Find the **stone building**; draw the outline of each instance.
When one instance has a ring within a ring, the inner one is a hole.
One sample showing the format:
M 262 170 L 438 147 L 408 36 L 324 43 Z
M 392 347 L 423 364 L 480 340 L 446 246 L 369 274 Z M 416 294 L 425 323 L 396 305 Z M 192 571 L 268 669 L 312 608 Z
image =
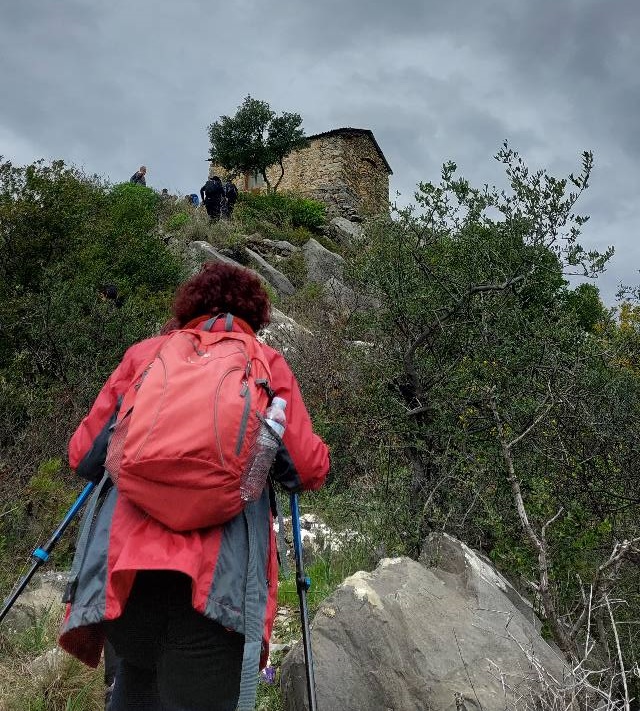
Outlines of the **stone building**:
M 354 220 L 387 212 L 389 199 L 389 177 L 392 171 L 372 132 L 368 129 L 338 128 L 309 137 L 309 147 L 293 152 L 283 160 L 284 172 L 278 191 L 293 191 L 326 203 L 330 216 L 339 216 Z M 249 190 L 262 191 L 265 187 L 263 177 L 246 174 L 235 178 L 238 188 L 245 191 Z M 267 172 L 270 184 L 274 186 L 281 174 L 280 166 L 273 166 Z M 212 165 L 212 173 L 225 174 L 224 169 Z

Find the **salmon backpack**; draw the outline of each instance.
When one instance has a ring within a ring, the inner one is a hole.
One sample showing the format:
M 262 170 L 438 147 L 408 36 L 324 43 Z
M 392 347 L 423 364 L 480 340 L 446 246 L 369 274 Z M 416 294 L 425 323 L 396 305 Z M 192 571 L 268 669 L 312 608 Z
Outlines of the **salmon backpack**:
M 215 319 L 209 319 L 201 329 L 185 329 L 174 332 L 164 341 L 154 359 L 137 375 L 124 396 L 107 451 L 106 469 L 121 493 L 155 519 L 174 530 L 182 531 L 221 524 L 239 514 L 245 505 L 240 496 L 240 479 L 256 440 L 260 422 L 258 413 L 263 414 L 269 403 L 270 369 L 261 345 L 253 334 L 233 330 L 233 317 L 228 313 L 225 317 L 225 330 L 211 332 Z

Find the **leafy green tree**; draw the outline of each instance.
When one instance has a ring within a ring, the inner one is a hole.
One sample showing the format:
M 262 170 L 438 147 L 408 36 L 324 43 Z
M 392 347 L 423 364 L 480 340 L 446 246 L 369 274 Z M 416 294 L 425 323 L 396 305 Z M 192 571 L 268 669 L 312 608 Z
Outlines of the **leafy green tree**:
M 376 308 L 351 314 L 351 337 L 370 344 L 358 354 L 363 371 L 368 375 L 367 407 L 360 410 L 363 421 L 351 428 L 351 437 L 378 450 L 373 472 L 351 468 L 351 489 L 361 486 L 381 497 L 394 513 L 388 520 L 408 553 L 419 556 L 421 543 L 430 531 L 446 529 L 488 552 L 500 566 L 526 580 L 553 637 L 568 656 L 577 656 L 586 632 L 589 599 L 601 612 L 624 564 L 639 548 L 637 480 L 639 439 L 633 413 L 640 403 L 640 383 L 635 372 L 620 367 L 619 356 L 610 339 L 601 337 L 596 324 L 607 317 L 592 289 L 568 290 L 568 274 L 595 276 L 603 270 L 613 250 L 586 252 L 579 243 L 580 228 L 588 219 L 575 214 L 575 204 L 590 179 L 592 157 L 584 153 L 582 173 L 561 180 L 542 171 L 530 172 L 520 157 L 506 146 L 496 156 L 504 164 L 510 191 L 474 187 L 456 175 L 455 164 L 445 164 L 440 184 L 422 183 L 416 196 L 418 209 L 402 210 L 394 220 L 381 220 L 368 227 L 367 243 L 352 263 L 354 285 Z
M 242 172 L 257 173 L 263 177 L 269 191 L 276 191 L 284 175 L 283 159 L 294 150 L 304 147 L 307 143 L 302 126 L 302 119 L 299 114 L 284 112 L 278 117 L 267 102 L 247 96 L 234 116 L 223 116 L 209 126 L 208 131 L 211 145 L 210 154 L 211 161 L 232 172 Z M 271 186 L 268 176 L 268 167 L 279 165 L 281 171 L 275 185 Z

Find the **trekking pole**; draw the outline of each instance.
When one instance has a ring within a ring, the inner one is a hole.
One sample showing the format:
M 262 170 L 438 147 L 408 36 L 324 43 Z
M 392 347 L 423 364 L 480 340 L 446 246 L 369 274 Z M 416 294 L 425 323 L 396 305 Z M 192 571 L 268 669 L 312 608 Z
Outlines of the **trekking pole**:
M 88 483 L 83 490 L 47 542 L 41 547 L 37 547 L 32 551 L 31 556 L 34 560 L 33 564 L 28 572 L 19 582 L 13 591 L 6 600 L 0 612 L 0 622 L 2 621 L 40 566 L 48 561 L 52 550 L 60 538 L 71 521 L 82 507 L 95 487 L 95 483 Z
M 306 595 L 311 586 L 311 579 L 305 576 L 303 558 L 299 508 L 298 503 L 298 497 L 297 493 L 291 493 L 290 500 L 296 570 L 296 586 L 300 602 L 300 606 L 307 685 L 310 711 L 317 711 L 317 705 L 314 672 L 308 614 L 307 599 Z

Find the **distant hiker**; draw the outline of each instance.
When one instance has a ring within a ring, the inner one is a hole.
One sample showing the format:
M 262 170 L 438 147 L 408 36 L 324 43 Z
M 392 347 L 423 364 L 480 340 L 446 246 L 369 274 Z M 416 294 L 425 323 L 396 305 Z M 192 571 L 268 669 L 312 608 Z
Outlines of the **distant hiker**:
M 99 293 L 103 300 L 116 300 L 118 296 L 117 289 L 114 285 L 110 284 L 105 284 L 100 287 Z
M 207 180 L 200 190 L 200 195 L 203 203 L 211 220 L 218 220 L 221 215 L 222 202 L 224 197 L 224 188 L 219 176 L 213 176 Z
M 145 178 L 147 170 L 146 166 L 143 165 L 131 176 L 130 181 L 131 183 L 138 184 L 146 186 L 146 178 Z
M 161 198 L 164 199 L 168 199 L 170 196 L 167 188 L 163 188 L 161 192 Z
M 238 197 L 238 191 L 236 186 L 229 177 L 224 185 L 224 215 L 227 219 L 231 219 L 234 207 Z
M 195 192 L 190 195 L 191 203 L 193 206 L 198 207 L 200 201 L 198 196 Z
M 118 294 L 117 287 L 112 284 L 105 284 L 100 287 L 99 292 L 100 298 L 104 301 L 108 301 L 114 303 L 118 307 L 122 306 L 123 300 Z
M 81 530 L 65 598 L 68 604 L 59 640 L 61 647 L 94 668 L 99 662 L 105 638 L 112 644 L 119 659 L 110 711 L 130 709 L 173 709 L 219 711 L 253 708 L 259 668 L 265 667 L 277 606 L 278 572 L 277 549 L 272 523 L 269 483 L 262 489 L 258 499 L 244 506 L 238 485 L 272 394 L 286 399 L 286 425 L 271 474 L 288 491 L 320 488 L 329 470 L 329 449 L 314 431 L 296 380 L 284 356 L 254 337 L 270 320 L 269 297 L 257 276 L 242 267 L 211 261 L 177 290 L 172 309 L 173 317 L 157 336 L 132 345 L 107 382 L 69 442 L 69 463 L 78 474 L 98 484 Z

